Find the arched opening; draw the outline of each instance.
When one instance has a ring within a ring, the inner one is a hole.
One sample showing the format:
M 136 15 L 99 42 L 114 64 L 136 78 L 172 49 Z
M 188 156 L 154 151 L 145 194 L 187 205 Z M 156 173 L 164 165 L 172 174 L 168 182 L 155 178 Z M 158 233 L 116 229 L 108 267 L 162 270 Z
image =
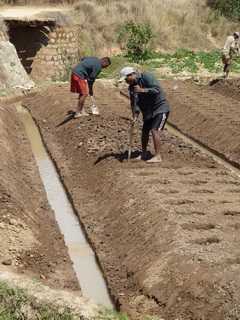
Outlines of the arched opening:
M 6 22 L 8 26 L 9 40 L 15 47 L 19 58 L 27 73 L 31 74 L 32 69 L 32 65 L 37 54 L 40 49 L 44 47 L 48 46 L 49 40 L 49 34 L 54 27 L 54 21 L 43 21 L 35 20 L 37 21 L 14 20 L 7 20 Z

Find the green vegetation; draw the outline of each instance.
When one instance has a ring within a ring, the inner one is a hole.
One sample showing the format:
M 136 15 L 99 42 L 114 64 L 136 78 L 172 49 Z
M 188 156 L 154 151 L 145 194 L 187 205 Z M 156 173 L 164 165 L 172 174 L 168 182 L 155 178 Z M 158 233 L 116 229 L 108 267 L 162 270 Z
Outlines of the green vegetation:
M 22 290 L 14 288 L 11 288 L 6 284 L 2 282 L 0 284 L 0 320 L 23 320 L 27 319 L 46 320 L 70 320 L 74 319 L 70 311 L 66 309 L 59 311 L 50 306 L 46 305 L 43 306 L 38 304 L 32 299 L 28 297 L 26 293 Z
M 151 41 L 153 37 L 153 32 L 150 24 L 146 23 L 127 22 L 127 23 L 121 26 L 119 32 L 118 37 L 118 41 L 125 52 L 126 57 L 130 60 L 134 62 L 138 63 L 145 60 L 149 57 L 150 53 L 150 47 Z
M 74 315 L 68 308 L 60 308 L 60 311 L 55 307 L 48 304 L 43 305 L 38 303 L 34 298 L 28 296 L 28 295 L 25 291 L 20 289 L 12 288 L 4 282 L 0 282 L 0 320 L 66 320 L 72 320 L 79 319 L 79 316 Z M 117 313 L 108 310 L 104 310 L 94 318 L 87 320 L 128 320 L 128 317 L 125 315 Z M 88 319 L 84 317 L 80 319 Z
M 137 69 L 150 71 L 158 73 L 158 69 L 165 68 L 174 75 L 185 73 L 192 75 L 197 74 L 202 72 L 215 73 L 221 73 L 223 68 L 221 58 L 221 50 L 215 50 L 210 52 L 200 51 L 195 52 L 191 50 L 185 49 L 178 49 L 173 54 L 167 53 L 153 52 L 149 53 L 149 56 L 147 60 L 137 64 L 132 63 L 132 60 L 125 56 L 120 55 L 112 57 L 112 65 L 101 73 L 101 78 L 117 78 L 121 68 L 128 65 L 135 66 Z M 232 67 L 232 72 L 240 72 L 240 57 L 236 57 L 233 62 Z
M 233 20 L 240 20 L 240 1 L 238 0 L 207 0 L 207 4 L 212 8 L 214 9 L 220 14 L 224 16 Z

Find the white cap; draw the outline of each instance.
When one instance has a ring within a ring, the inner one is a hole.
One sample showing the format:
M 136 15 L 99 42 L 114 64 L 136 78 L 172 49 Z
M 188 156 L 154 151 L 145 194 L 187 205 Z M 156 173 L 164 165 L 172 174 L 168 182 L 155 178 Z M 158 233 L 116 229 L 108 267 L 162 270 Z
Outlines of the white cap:
M 234 36 L 235 35 L 239 38 L 240 37 L 240 33 L 238 32 L 234 32 Z
M 120 77 L 119 82 L 121 82 L 126 79 L 127 76 L 131 74 L 136 73 L 136 70 L 132 67 L 124 67 L 120 72 Z

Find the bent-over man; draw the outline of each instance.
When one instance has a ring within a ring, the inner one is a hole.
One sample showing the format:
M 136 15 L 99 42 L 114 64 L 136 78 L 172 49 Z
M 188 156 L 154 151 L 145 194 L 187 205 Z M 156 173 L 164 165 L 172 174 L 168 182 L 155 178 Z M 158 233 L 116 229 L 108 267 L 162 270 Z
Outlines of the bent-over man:
M 160 152 L 161 142 L 161 131 L 163 130 L 169 115 L 170 109 L 169 105 L 165 97 L 165 93 L 161 87 L 159 81 L 155 78 L 153 74 L 147 72 L 139 73 L 132 67 L 124 67 L 120 73 L 120 81 L 125 80 L 129 85 L 129 91 L 131 104 L 133 115 L 133 121 L 136 121 L 141 111 L 143 118 L 142 141 L 142 152 L 141 159 L 146 161 L 147 151 L 147 147 L 149 140 L 149 134 L 152 133 L 155 152 L 155 156 L 146 162 L 153 163 L 161 162 L 161 156 Z
M 110 57 L 105 57 L 100 59 L 96 57 L 84 57 L 79 64 L 78 64 L 73 68 L 71 78 L 71 92 L 79 94 L 78 103 L 74 117 L 77 118 L 88 114 L 84 111 L 84 104 L 86 99 L 89 94 L 92 99 L 93 103 L 92 112 L 94 114 L 99 114 L 98 108 L 96 107 L 93 96 L 93 85 L 98 75 L 99 75 L 103 68 L 107 68 L 111 63 Z

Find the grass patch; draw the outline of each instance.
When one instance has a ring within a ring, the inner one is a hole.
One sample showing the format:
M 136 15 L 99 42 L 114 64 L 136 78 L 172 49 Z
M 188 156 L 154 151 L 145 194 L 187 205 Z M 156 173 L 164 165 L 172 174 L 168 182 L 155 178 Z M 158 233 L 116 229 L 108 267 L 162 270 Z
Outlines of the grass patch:
M 58 308 L 49 304 L 41 304 L 37 302 L 35 298 L 29 296 L 24 290 L 10 287 L 9 285 L 1 281 L 0 284 L 0 320 L 80 320 L 129 320 L 128 316 L 124 314 L 119 313 L 107 309 L 103 309 L 94 317 L 85 317 L 74 314 L 69 308 L 65 307 L 66 308 L 60 307 Z M 158 318 L 147 317 L 147 315 L 143 320 L 153 320 Z
M 132 65 L 133 65 L 128 59 L 123 56 L 119 55 L 117 56 L 113 56 L 111 59 L 111 65 L 107 68 L 103 69 L 100 75 L 100 78 L 104 78 L 108 79 L 113 78 L 117 78 L 120 70 L 125 66 Z
M 152 58 L 145 63 L 148 67 L 154 68 L 169 67 L 173 74 L 177 74 L 185 71 L 194 74 L 198 72 L 199 70 L 204 69 L 212 73 L 221 71 L 222 67 L 221 60 L 221 52 L 216 50 L 215 51 L 207 52 L 202 51 L 196 52 L 190 50 L 184 49 L 178 49 L 175 53 L 169 54 L 155 53 Z
M 74 316 L 67 308 L 60 311 L 49 305 L 41 305 L 36 303 L 36 301 L 28 296 L 24 290 L 14 288 L 10 288 L 6 283 L 0 281 L 0 320 L 23 320 L 27 319 L 46 320 L 73 320 Z
M 205 71 L 209 73 L 221 73 L 223 69 L 221 58 L 221 50 L 216 50 L 208 52 L 202 51 L 194 51 L 186 49 L 179 49 L 172 53 L 167 53 L 155 52 L 151 53 L 150 58 L 145 61 L 141 64 L 135 64 L 131 62 L 128 58 L 120 55 L 112 57 L 112 65 L 108 68 L 107 68 L 100 74 L 100 78 L 118 78 L 120 69 L 126 66 L 133 66 L 140 70 L 143 70 L 152 72 L 156 72 L 161 68 L 168 68 L 171 72 L 173 74 L 177 75 L 186 72 L 193 75 L 200 73 Z M 231 69 L 232 72 L 240 72 L 240 57 L 235 57 L 232 64 Z
M 91 318 L 74 314 L 73 314 L 71 310 L 66 307 L 65 308 L 61 307 L 57 308 L 49 304 L 41 304 L 37 302 L 35 298 L 29 296 L 24 290 L 10 287 L 9 285 L 1 281 L 0 284 L 0 320 L 80 320 L 129 320 L 127 315 L 118 313 L 107 309 L 102 309 L 95 317 Z M 159 318 L 153 317 L 143 316 L 144 320 L 156 320 Z

